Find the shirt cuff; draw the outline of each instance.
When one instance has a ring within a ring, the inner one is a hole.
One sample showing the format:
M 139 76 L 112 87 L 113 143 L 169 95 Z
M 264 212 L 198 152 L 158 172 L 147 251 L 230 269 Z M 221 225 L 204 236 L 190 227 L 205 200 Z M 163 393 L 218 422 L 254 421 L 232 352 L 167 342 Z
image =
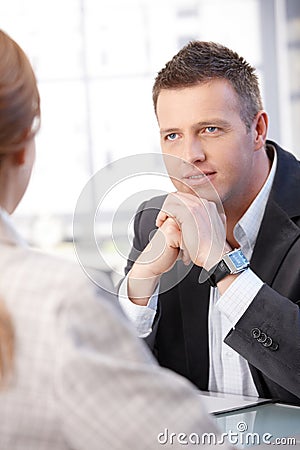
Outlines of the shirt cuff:
M 118 296 L 119 302 L 124 312 L 134 325 L 136 329 L 138 336 L 141 338 L 147 337 L 151 333 L 152 329 L 152 325 L 156 314 L 158 297 L 159 285 L 153 294 L 150 298 L 146 306 L 137 305 L 129 300 L 128 296 L 127 285 L 127 281 L 128 277 L 126 276 L 122 282 L 119 289 Z
M 263 281 L 249 268 L 236 278 L 234 282 L 230 285 L 219 299 L 216 305 L 220 312 L 226 315 L 233 328 L 246 311 L 263 285 Z

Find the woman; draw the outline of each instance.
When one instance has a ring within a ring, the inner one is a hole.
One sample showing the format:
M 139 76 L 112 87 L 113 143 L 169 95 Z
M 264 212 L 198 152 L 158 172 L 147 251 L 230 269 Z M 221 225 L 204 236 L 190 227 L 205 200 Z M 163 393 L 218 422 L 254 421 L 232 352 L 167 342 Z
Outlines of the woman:
M 212 422 L 204 412 L 200 399 L 190 384 L 180 377 L 158 367 L 143 344 L 135 338 L 131 329 L 107 292 L 111 289 L 103 278 L 100 284 L 106 288 L 97 291 L 77 265 L 29 249 L 13 227 L 9 215 L 14 211 L 27 188 L 35 156 L 34 136 L 39 127 L 40 103 L 36 80 L 29 62 L 21 48 L 4 32 L 0 31 L 0 275 L 0 412 L 0 450 L 7 450 L 126 449 L 148 449 L 161 448 L 157 438 L 165 439 L 164 431 L 192 433 L 217 432 Z M 176 440 L 170 448 L 183 448 Z
M 7 213 L 11 214 L 21 199 L 26 189 L 30 176 L 35 151 L 34 142 L 34 136 L 38 128 L 40 116 L 40 100 L 35 78 L 30 65 L 25 55 L 15 42 L 1 31 L 0 36 L 0 59 L 1 63 L 0 74 L 0 198 L 1 238 L 4 238 L 7 219 Z M 4 303 L 0 300 L 0 382 L 3 383 L 12 366 L 14 343 L 14 333 L 11 321 Z M 29 163 L 23 164 L 25 156 Z M 15 170 L 21 168 L 23 170 Z

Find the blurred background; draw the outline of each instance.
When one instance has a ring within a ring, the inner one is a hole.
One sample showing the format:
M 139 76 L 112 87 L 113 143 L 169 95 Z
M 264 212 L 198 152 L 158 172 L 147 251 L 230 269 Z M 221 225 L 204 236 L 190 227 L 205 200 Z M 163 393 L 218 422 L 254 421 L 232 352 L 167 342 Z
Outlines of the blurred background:
M 37 158 L 31 183 L 22 203 L 14 215 L 14 219 L 27 239 L 35 246 L 74 257 L 72 241 L 72 218 L 78 196 L 91 176 L 107 164 L 125 156 L 147 152 L 159 152 L 159 137 L 151 99 L 151 90 L 155 75 L 182 46 L 192 39 L 213 40 L 228 46 L 246 58 L 258 70 L 265 107 L 270 116 L 270 137 L 300 158 L 300 0 L 52 0 L 48 2 L 37 0 L 11 0 L 0 2 L 0 27 L 14 38 L 26 51 L 36 72 L 42 100 L 42 127 L 37 138 Z M 103 239 L 111 233 L 103 220 Z

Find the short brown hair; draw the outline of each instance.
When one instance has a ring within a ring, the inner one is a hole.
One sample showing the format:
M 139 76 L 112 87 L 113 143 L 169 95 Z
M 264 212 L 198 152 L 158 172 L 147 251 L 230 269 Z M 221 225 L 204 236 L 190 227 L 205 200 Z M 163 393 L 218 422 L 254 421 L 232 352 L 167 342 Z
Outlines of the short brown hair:
M 40 99 L 36 79 L 29 61 L 27 57 L 19 45 L 4 32 L 0 29 L 0 154 L 17 148 L 24 143 L 25 139 L 30 140 L 34 135 L 39 127 L 40 115 Z
M 224 79 L 229 81 L 234 89 L 238 96 L 240 107 L 240 115 L 248 130 L 257 112 L 263 109 L 262 101 L 257 76 L 254 68 L 235 52 L 222 45 L 213 42 L 197 41 L 191 41 L 178 52 L 165 66 L 157 75 L 153 88 L 153 99 L 155 111 L 156 112 L 157 101 L 160 91 L 164 89 L 178 89 L 204 83 L 214 79 Z

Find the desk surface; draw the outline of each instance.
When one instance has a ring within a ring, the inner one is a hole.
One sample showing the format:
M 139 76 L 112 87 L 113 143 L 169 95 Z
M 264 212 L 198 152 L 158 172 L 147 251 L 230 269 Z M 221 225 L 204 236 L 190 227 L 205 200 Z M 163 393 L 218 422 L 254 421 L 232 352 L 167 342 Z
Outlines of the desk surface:
M 229 437 L 232 436 L 231 442 L 239 448 L 251 447 L 269 448 L 280 447 L 300 449 L 300 407 L 292 406 L 278 403 L 274 403 L 269 400 L 265 400 L 251 397 L 243 397 L 221 394 L 202 395 L 209 411 L 214 414 L 214 419 L 222 433 L 226 433 Z
M 209 413 L 212 413 L 217 415 L 224 412 L 228 412 L 265 403 L 272 403 L 272 400 L 257 397 L 243 396 L 231 394 L 227 394 L 211 392 L 202 392 L 200 395 Z

